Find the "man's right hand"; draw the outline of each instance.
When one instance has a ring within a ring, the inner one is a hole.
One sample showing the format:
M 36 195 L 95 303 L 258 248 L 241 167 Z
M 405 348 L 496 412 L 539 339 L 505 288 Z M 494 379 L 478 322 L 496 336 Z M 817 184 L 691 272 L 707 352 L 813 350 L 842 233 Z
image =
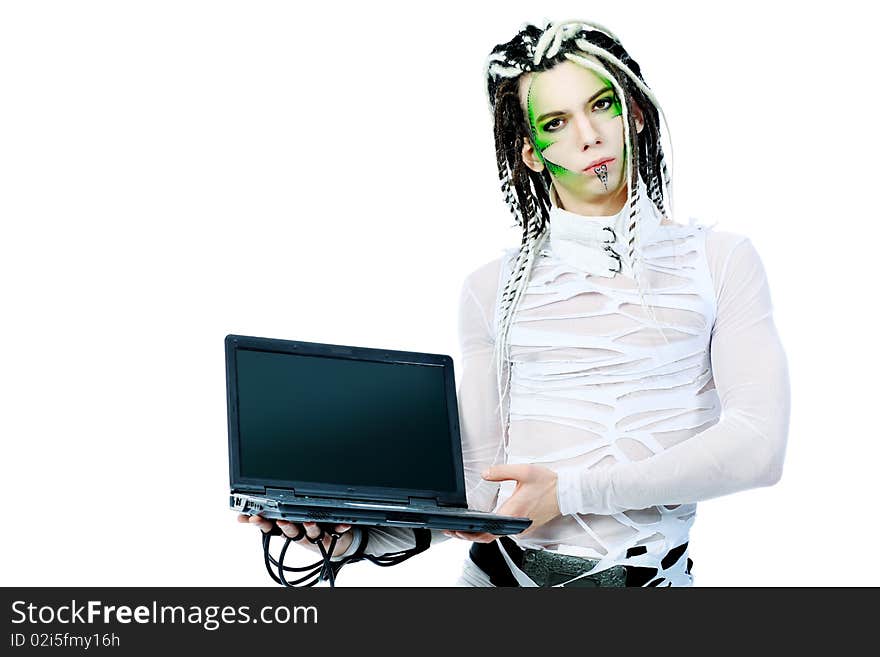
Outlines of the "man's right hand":
M 313 543 L 305 538 L 307 536 L 313 539 L 320 535 L 321 529 L 315 522 L 296 523 L 283 520 L 276 520 L 266 519 L 258 515 L 238 514 L 238 521 L 258 526 L 263 533 L 271 532 L 274 525 L 278 526 L 284 535 L 293 538 L 305 531 L 306 535 L 295 543 L 320 554 L 320 549 L 317 543 Z M 337 540 L 332 556 L 336 556 L 346 551 L 353 541 L 353 534 L 349 531 L 352 525 L 342 524 L 337 524 L 334 529 L 342 534 Z M 324 546 L 325 550 L 329 552 L 332 537 L 326 534 L 321 540 Z

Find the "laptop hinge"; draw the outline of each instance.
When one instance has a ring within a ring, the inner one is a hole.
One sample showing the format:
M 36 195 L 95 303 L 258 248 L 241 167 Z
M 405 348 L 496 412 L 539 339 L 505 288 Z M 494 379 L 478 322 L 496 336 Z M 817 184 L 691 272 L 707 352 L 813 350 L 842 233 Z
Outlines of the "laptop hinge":
M 266 490 L 266 494 L 276 499 L 285 500 L 293 500 L 297 498 L 296 490 L 293 488 L 286 488 L 282 489 L 269 487 Z
M 266 490 L 264 486 L 248 485 L 237 485 L 232 489 L 237 492 L 252 493 L 265 494 Z

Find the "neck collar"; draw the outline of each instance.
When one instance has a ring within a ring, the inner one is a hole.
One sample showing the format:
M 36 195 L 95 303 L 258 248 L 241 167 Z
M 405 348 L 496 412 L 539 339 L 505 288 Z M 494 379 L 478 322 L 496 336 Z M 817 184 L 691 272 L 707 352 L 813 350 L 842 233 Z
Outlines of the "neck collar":
M 551 188 L 550 196 L 552 205 L 549 215 L 549 247 L 552 255 L 581 271 L 598 276 L 613 277 L 620 273 L 626 276 L 632 276 L 632 264 L 628 259 L 627 226 L 630 217 L 629 200 L 619 212 L 610 216 L 586 216 L 561 209 L 555 189 Z M 639 213 L 638 217 L 641 242 L 645 244 L 659 225 L 662 218 L 648 198 L 645 187 L 639 180 Z

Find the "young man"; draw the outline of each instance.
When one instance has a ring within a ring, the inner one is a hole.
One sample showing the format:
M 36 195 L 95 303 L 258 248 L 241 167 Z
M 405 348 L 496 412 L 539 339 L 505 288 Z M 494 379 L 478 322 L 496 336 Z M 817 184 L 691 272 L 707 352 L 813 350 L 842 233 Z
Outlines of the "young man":
M 491 53 L 486 70 L 502 193 L 523 233 L 521 246 L 476 270 L 465 279 L 460 302 L 460 335 L 463 366 L 458 396 L 469 507 L 533 519 L 529 529 L 513 537 L 434 531 L 435 542 L 449 535 L 474 542 L 458 584 L 482 586 L 690 586 L 694 581 L 686 548 L 698 501 L 779 481 L 788 432 L 789 388 L 786 358 L 774 326 L 768 285 L 759 256 L 747 237 L 672 221 L 671 180 L 661 143 L 660 106 L 618 39 L 605 28 L 577 21 L 537 27 L 530 24 Z M 394 527 L 344 532 L 334 552 L 344 558 L 366 542 L 366 553 L 376 555 L 414 547 L 413 531 Z M 298 523 L 277 523 L 291 538 L 302 533 Z M 256 516 L 249 521 L 268 531 L 273 524 Z M 321 532 L 314 524 L 305 524 L 305 533 L 314 539 Z

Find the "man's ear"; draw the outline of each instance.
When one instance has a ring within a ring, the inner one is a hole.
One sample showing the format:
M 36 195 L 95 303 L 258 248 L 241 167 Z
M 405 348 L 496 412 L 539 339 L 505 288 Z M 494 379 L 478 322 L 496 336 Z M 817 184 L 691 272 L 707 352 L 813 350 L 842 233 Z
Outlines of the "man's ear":
M 544 164 L 540 157 L 537 153 L 530 139 L 525 139 L 523 144 L 522 153 L 522 158 L 527 167 L 536 172 L 541 172 L 544 168 Z
M 644 127 L 644 117 L 643 113 L 641 109 L 637 103 L 633 102 L 632 105 L 632 109 L 634 116 L 634 118 L 638 133 L 641 133 Z

